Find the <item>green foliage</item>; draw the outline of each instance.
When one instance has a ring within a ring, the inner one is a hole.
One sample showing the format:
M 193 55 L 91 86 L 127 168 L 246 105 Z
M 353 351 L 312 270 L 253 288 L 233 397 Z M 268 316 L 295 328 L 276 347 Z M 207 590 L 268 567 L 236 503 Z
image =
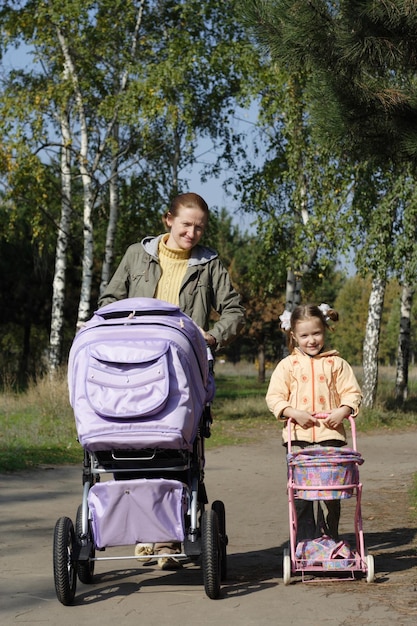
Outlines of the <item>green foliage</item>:
M 74 130 L 71 146 L 75 159 L 79 156 L 79 114 L 81 106 L 88 128 L 88 162 L 84 163 L 93 179 L 96 194 L 102 198 L 112 149 L 116 146 L 109 131 L 116 120 L 120 129 L 120 176 L 127 182 L 132 175 L 141 181 L 143 200 L 149 193 L 148 211 L 167 203 L 183 184 L 180 177 L 195 160 L 194 150 L 199 136 L 212 137 L 225 160 L 231 160 L 240 140 L 228 122 L 228 113 L 236 104 L 247 100 L 257 63 L 248 46 L 248 37 L 236 18 L 235 2 L 187 0 L 183 2 L 108 2 L 47 2 L 35 7 L 33 1 L 27 0 L 17 8 L 12 3 L 7 5 L 1 15 L 5 31 L 4 48 L 22 40 L 30 47 L 37 64 L 8 76 L 3 101 L 5 109 L 2 119 L 10 134 L 17 118 L 26 124 L 25 131 L 17 126 L 16 140 L 30 137 L 33 147 L 39 138 L 28 114 L 36 115 L 43 123 L 42 149 L 59 150 L 59 139 L 50 133 L 61 113 L 65 111 Z M 63 77 L 69 68 L 72 75 L 68 78 Z
M 258 60 L 249 47 L 247 34 L 236 17 L 236 2 L 186 0 L 179 2 L 104 1 L 43 2 L 26 1 L 5 3 L 0 14 L 0 55 L 23 43 L 32 62 L 12 72 L 5 66 L 1 79 L 0 104 L 0 172 L 4 186 L 4 203 L 0 208 L 0 218 L 5 236 L 14 240 L 17 228 L 26 222 L 30 238 L 47 261 L 48 272 L 44 279 L 46 294 L 42 290 L 44 317 L 50 315 L 50 297 L 54 250 L 57 237 L 61 198 L 59 158 L 62 147 L 61 125 L 63 119 L 69 124 L 70 138 L 65 147 L 70 148 L 72 177 L 71 204 L 73 225 L 69 234 L 72 253 L 67 260 L 69 286 L 67 290 L 64 336 L 74 327 L 73 311 L 77 309 L 82 274 L 82 295 L 86 308 L 96 302 L 109 213 L 109 180 L 114 157 L 118 155 L 119 218 L 114 253 L 115 263 L 119 260 L 127 245 L 161 229 L 161 216 L 173 195 L 187 188 L 189 167 L 196 162 L 195 149 L 200 137 L 210 137 L 215 143 L 220 159 L 212 168 L 202 163 L 202 176 L 219 175 L 222 161 L 230 163 L 242 148 L 242 139 L 230 123 L 230 111 L 249 100 Z M 20 286 L 30 296 L 30 284 L 35 284 L 32 275 L 20 268 Z M 90 267 L 94 270 L 91 298 L 83 277 L 90 276 Z M 8 308 L 18 317 L 14 299 Z M 83 252 L 84 235 L 91 247 Z M 91 259 L 93 239 L 96 243 L 95 258 Z M 92 183 L 86 192 L 85 177 Z
M 29 374 L 33 376 L 42 371 L 43 352 L 48 341 L 47 327 L 48 323 L 48 312 L 45 308 L 45 302 L 50 299 L 50 283 L 51 279 L 48 265 L 51 258 L 47 251 L 41 251 L 22 234 L 18 237 L 12 238 L 10 243 L 0 236 L 0 270 L 2 278 L 0 286 L 0 386 L 6 381 L 11 382 L 18 387 L 25 385 Z
M 384 276 L 386 272 L 395 272 L 401 278 L 410 277 L 416 253 L 415 237 L 412 233 L 416 223 L 415 213 L 414 182 L 410 169 L 404 165 L 399 166 L 387 163 L 384 169 L 378 168 L 371 162 L 364 162 L 357 169 L 357 176 L 353 200 L 353 207 L 355 211 L 355 222 L 357 230 L 356 264 L 365 276 L 369 271 L 374 275 Z
M 323 252 L 325 259 L 333 256 L 332 246 L 339 246 L 342 250 L 353 244 L 357 252 L 356 265 L 362 272 L 385 277 L 385 272 L 394 270 L 408 282 L 412 282 L 416 267 L 415 234 L 416 230 L 414 188 L 417 137 L 415 120 L 417 116 L 415 68 L 416 46 L 413 25 L 417 20 L 417 4 L 405 2 L 376 3 L 372 0 L 331 3 L 321 0 L 314 2 L 251 0 L 242 3 L 242 10 L 255 37 L 288 81 L 278 81 L 278 91 L 285 84 L 287 96 L 275 93 L 275 107 L 285 111 L 281 121 L 291 133 L 285 147 L 289 176 L 299 197 L 298 204 L 295 195 L 295 216 L 304 195 L 304 201 L 309 209 L 308 222 L 297 219 L 294 231 L 295 256 L 301 259 L 303 250 Z M 294 171 L 302 172 L 306 179 L 305 187 L 298 183 Z M 291 93 L 298 94 L 291 106 Z M 302 117 L 299 112 L 297 126 L 297 107 L 304 112 Z
M 303 285 L 302 302 L 327 303 L 333 307 L 339 293 L 342 290 L 347 279 L 344 273 L 335 269 L 329 265 L 323 271 L 320 267 L 314 266 L 303 277 Z
M 288 72 L 295 75 L 305 72 L 314 121 L 323 136 L 342 144 L 362 160 L 365 154 L 380 160 L 388 156 L 415 154 L 416 134 L 415 60 L 416 56 L 415 25 L 417 21 L 417 7 L 414 3 L 397 1 L 380 3 L 373 0 L 329 2 L 322 0 L 311 2 L 280 0 L 273 2 L 253 0 L 241 4 L 259 40 Z
M 282 124 L 287 168 L 283 168 L 282 181 L 287 187 L 286 202 L 279 206 L 292 210 L 292 260 L 287 264 L 300 279 L 311 264 L 332 258 L 332 246 L 339 246 L 342 252 L 354 245 L 356 265 L 364 276 L 370 275 L 382 285 L 394 270 L 399 278 L 411 286 L 414 282 L 416 262 L 414 188 L 417 136 L 416 128 L 417 110 L 415 63 L 417 52 L 413 26 L 417 20 L 417 5 L 403 2 L 377 3 L 370 1 L 328 3 L 324 0 L 315 2 L 253 0 L 242 3 L 242 9 L 257 40 L 269 53 L 272 61 L 287 78 L 283 97 L 278 103 L 286 113 Z M 368 328 L 364 355 L 366 372 L 371 372 L 373 359 L 378 352 L 378 339 Z M 384 361 L 393 359 L 393 348 L 387 346 L 378 357 Z M 287 297 L 290 302 L 296 301 L 297 292 Z M 347 352 L 352 353 L 351 346 L 345 341 Z M 338 184 L 338 167 L 343 185 Z M 356 359 L 362 354 L 357 345 Z M 370 378 L 366 386 L 377 383 Z M 369 349 L 374 338 L 372 357 Z M 365 396 L 374 397 L 367 389 Z
M 398 347 L 398 336 L 400 324 L 400 297 L 401 287 L 395 279 L 388 282 L 385 293 L 382 323 L 382 329 L 378 354 L 378 360 L 381 365 L 389 365 L 393 366 L 396 364 Z M 414 345 L 410 346 L 412 353 L 414 350 Z
M 64 355 L 68 349 L 77 308 L 82 267 L 83 199 L 77 162 L 80 153 L 78 108 L 81 95 L 88 128 L 88 168 L 93 180 L 95 258 L 92 306 L 96 299 L 109 212 L 108 185 L 111 159 L 118 150 L 120 203 L 114 254 L 116 264 L 129 244 L 161 229 L 160 218 L 172 195 L 187 188 L 187 170 L 194 161 L 198 137 L 211 137 L 220 156 L 214 165 L 201 164 L 203 177 L 219 175 L 223 165 L 236 166 L 234 181 L 242 209 L 255 216 L 257 235 L 239 232 L 225 212 L 213 217 L 208 243 L 218 249 L 246 303 L 248 330 L 240 345 L 254 358 L 256 346 L 266 345 L 268 358 L 277 359 L 282 343 L 277 316 L 282 312 L 287 268 L 303 272 L 303 299 L 330 302 L 348 318 L 349 339 L 339 322 L 334 338 L 345 356 L 359 362 L 366 314 L 366 289 L 342 286 L 343 277 L 333 271 L 336 257 L 354 248 L 363 274 L 391 271 L 401 280 L 413 283 L 417 265 L 415 238 L 417 219 L 413 168 L 385 158 L 413 153 L 415 124 L 407 124 L 415 113 L 414 28 L 417 11 L 412 3 L 251 1 L 239 2 L 185 0 L 181 2 L 100 1 L 6 2 L 1 13 L 0 54 L 21 42 L 29 45 L 34 61 L 26 68 L 3 74 L 0 98 L 0 172 L 4 186 L 0 210 L 1 242 L 2 367 L 5 378 L 33 375 L 47 344 L 53 259 L 60 206 L 59 157 L 61 146 L 58 118 L 64 111 L 72 128 L 73 171 L 71 248 L 66 299 Z M 394 362 L 398 308 L 387 294 L 380 354 L 381 363 Z M 261 120 L 254 139 L 236 131 L 230 122 L 238 105 L 249 104 L 255 97 Z M 77 85 L 65 75 L 63 37 L 76 70 Z M 345 288 L 358 298 L 335 306 Z M 120 136 L 118 144 L 108 129 L 117 119 Z M 242 15 L 251 30 L 242 27 Z
M 39 378 L 38 383 L 32 383 L 25 392 L 18 394 L 8 388 L 0 394 L 0 428 L 2 435 L 0 442 L 0 471 L 5 472 L 31 468 L 40 464 L 82 463 L 82 448 L 76 441 L 75 421 L 68 400 L 68 393 L 64 371 L 53 383 L 45 378 Z
M 336 326 L 335 332 L 331 334 L 329 338 L 333 347 L 339 350 L 342 356 L 353 365 L 358 365 L 362 363 L 363 341 L 366 325 L 368 304 L 370 288 L 370 282 L 357 277 L 353 277 L 347 280 L 333 304 L 334 307 L 339 313 L 340 318 Z
M 329 336 L 332 346 L 340 351 L 341 355 L 353 365 L 358 365 L 362 363 L 363 347 L 368 310 L 368 304 L 371 282 L 369 278 L 364 279 L 357 276 L 348 279 L 340 290 L 334 303 L 334 307 L 339 313 L 339 321 L 334 326 L 334 332 Z M 382 329 L 378 356 L 380 365 L 395 365 L 397 356 L 400 307 L 399 297 L 400 293 L 400 288 L 396 280 L 390 280 L 387 285 L 384 302 L 382 321 Z M 413 353 L 416 347 L 414 342 L 411 349 Z
M 266 156 L 258 167 L 248 164 L 237 186 L 242 195 L 244 209 L 258 213 L 259 234 L 268 246 L 275 249 L 283 266 L 301 275 L 311 270 L 321 273 L 333 265 L 335 256 L 348 249 L 353 236 L 351 202 L 352 168 L 342 151 L 329 150 L 326 139 L 318 134 L 311 114 L 312 100 L 310 89 L 312 68 L 305 63 L 305 57 L 299 58 L 296 50 L 287 47 L 292 43 L 293 31 L 301 28 L 297 6 L 293 11 L 288 2 L 254 2 L 241 2 L 243 15 L 258 44 L 256 51 L 260 54 L 266 50 L 263 60 L 263 83 L 260 88 L 259 109 L 260 143 L 263 142 L 263 150 L 258 151 Z M 303 9 L 299 14 L 303 21 Z

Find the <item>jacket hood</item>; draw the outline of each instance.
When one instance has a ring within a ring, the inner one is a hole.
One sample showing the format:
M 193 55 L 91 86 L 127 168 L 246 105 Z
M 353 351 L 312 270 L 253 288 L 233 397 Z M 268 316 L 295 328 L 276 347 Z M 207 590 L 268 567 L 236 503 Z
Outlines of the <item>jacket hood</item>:
M 209 262 L 218 257 L 218 253 L 214 249 L 200 245 L 196 245 L 192 250 L 188 265 L 190 266 L 208 263 Z M 160 241 L 164 235 L 162 234 L 156 237 L 150 236 L 145 237 L 141 242 L 142 246 L 149 255 L 158 261 L 158 249 Z

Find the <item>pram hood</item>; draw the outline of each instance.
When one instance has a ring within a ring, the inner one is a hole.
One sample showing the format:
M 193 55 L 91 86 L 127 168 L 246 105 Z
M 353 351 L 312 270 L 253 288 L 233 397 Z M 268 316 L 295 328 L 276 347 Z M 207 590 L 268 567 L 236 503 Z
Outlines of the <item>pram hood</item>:
M 91 451 L 115 449 L 138 449 L 152 447 L 175 449 L 191 449 L 205 404 L 211 402 L 214 394 L 214 381 L 209 370 L 206 345 L 198 326 L 176 306 L 152 298 L 128 298 L 107 305 L 96 311 L 91 319 L 75 337 L 69 354 L 68 369 L 69 397 L 74 413 L 79 441 L 83 447 Z

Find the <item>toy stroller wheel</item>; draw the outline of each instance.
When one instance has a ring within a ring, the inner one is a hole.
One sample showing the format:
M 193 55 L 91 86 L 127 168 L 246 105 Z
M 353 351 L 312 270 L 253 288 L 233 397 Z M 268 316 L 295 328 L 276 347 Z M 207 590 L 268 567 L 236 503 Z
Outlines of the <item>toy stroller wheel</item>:
M 54 531 L 53 556 L 53 564 L 55 588 L 58 600 L 64 605 L 70 605 L 75 597 L 77 577 L 76 576 L 76 567 L 73 558 L 73 549 L 75 541 L 75 535 L 72 521 L 67 517 L 60 517 L 57 522 Z
M 90 552 L 88 561 L 78 561 L 77 566 L 78 577 L 80 581 L 85 584 L 91 584 L 93 580 L 95 561 L 93 560 L 95 556 L 95 550 L 90 529 L 90 521 L 88 524 L 88 529 L 87 540 L 92 542 L 92 546 Z M 75 529 L 77 539 L 80 543 L 80 537 L 82 533 L 82 505 L 80 505 L 77 510 Z
M 283 579 L 284 585 L 289 585 L 291 580 L 291 559 L 288 548 L 283 549 Z
M 226 522 L 225 507 L 223 501 L 217 500 L 212 503 L 212 509 L 216 512 L 218 520 L 219 532 L 220 536 L 221 574 L 221 579 L 222 581 L 226 580 L 227 576 L 227 554 L 226 547 L 228 543 L 228 538 L 226 532 Z
M 374 582 L 375 578 L 374 559 L 373 555 L 368 554 L 366 557 L 367 571 L 366 578 L 366 582 L 369 583 Z
M 202 530 L 202 565 L 204 585 L 207 596 L 212 599 L 217 599 L 220 592 L 221 564 L 220 547 L 220 540 L 218 518 L 216 513 L 213 509 L 204 511 L 201 522 Z

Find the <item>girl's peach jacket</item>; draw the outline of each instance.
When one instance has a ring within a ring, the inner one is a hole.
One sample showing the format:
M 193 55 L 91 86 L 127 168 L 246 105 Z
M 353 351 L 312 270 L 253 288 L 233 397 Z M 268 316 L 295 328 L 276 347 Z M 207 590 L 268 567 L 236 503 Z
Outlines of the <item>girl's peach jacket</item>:
M 271 376 L 266 398 L 267 406 L 277 419 L 283 419 L 282 414 L 288 406 L 311 413 L 324 413 L 341 406 L 347 406 L 351 408 L 352 416 L 356 418 L 362 398 L 361 390 L 351 367 L 345 360 L 341 358 L 336 350 L 328 350 L 311 358 L 296 347 L 293 353 L 280 361 Z M 291 440 L 312 443 L 319 443 L 331 440 L 339 440 L 346 441 L 345 429 L 342 424 L 336 429 L 330 429 L 323 424 L 305 429 L 298 425 L 293 423 Z M 287 428 L 283 428 L 283 440 L 287 442 Z

